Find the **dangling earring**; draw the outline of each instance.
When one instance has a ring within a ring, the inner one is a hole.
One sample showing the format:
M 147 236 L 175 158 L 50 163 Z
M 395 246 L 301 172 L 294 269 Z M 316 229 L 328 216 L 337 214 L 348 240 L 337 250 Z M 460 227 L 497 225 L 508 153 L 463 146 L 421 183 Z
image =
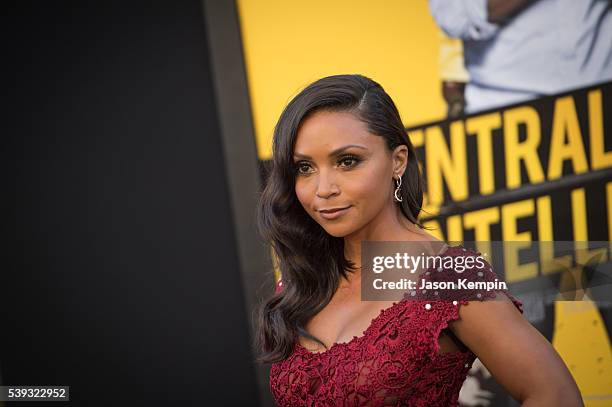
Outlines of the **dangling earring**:
M 401 176 L 399 176 L 397 180 L 396 178 L 396 183 L 397 187 L 394 192 L 395 201 L 402 202 L 402 198 L 399 194 L 402 181 L 401 180 Z

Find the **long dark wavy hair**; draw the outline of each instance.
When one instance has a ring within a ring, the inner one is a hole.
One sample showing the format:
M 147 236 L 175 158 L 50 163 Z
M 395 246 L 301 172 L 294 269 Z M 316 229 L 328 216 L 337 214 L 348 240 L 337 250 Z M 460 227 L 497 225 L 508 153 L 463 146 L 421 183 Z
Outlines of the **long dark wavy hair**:
M 311 339 L 326 347 L 324 343 L 306 331 L 304 327 L 308 321 L 328 304 L 339 286 L 340 278 L 355 270 L 355 264 L 344 257 L 344 238 L 331 236 L 304 210 L 295 193 L 296 168 L 292 159 L 299 126 L 309 115 L 321 110 L 351 112 L 366 124 L 370 133 L 384 138 L 391 153 L 398 145 L 406 145 L 408 149 L 408 163 L 402 178 L 401 191 L 402 202 L 397 202 L 404 216 L 413 223 L 424 229 L 418 220 L 423 200 L 423 180 L 414 150 L 394 102 L 378 83 L 362 75 L 336 75 L 323 78 L 309 85 L 290 101 L 282 113 L 274 130 L 272 167 L 261 195 L 257 211 L 257 225 L 260 233 L 266 242 L 270 244 L 278 260 L 278 266 L 283 282 L 283 290 L 263 302 L 257 312 L 256 348 L 260 353 L 257 358 L 257 362 L 270 363 L 282 360 L 289 356 L 297 339 L 300 335 Z

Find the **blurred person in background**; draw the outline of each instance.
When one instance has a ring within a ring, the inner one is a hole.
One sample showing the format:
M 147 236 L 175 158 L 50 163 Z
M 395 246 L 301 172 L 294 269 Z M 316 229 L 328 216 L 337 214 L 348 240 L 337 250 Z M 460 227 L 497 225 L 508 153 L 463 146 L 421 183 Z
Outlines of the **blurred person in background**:
M 449 36 L 463 40 L 465 65 L 470 77 L 465 89 L 466 113 L 502 106 L 607 81 L 612 80 L 612 9 L 610 0 L 429 0 L 430 11 L 439 27 Z

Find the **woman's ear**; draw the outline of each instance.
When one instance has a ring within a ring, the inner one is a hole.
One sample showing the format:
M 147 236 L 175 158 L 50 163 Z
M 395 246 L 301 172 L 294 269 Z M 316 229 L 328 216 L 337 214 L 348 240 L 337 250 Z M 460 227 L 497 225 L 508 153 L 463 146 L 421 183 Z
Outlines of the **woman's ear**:
M 398 174 L 396 175 L 402 176 L 406 169 L 408 161 L 408 147 L 402 144 L 396 147 L 392 154 L 393 166 L 393 175 Z

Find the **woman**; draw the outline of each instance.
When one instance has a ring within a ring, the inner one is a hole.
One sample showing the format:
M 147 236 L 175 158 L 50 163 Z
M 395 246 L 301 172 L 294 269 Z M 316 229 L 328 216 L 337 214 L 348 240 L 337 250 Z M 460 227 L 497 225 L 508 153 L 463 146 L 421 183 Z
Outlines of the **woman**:
M 285 108 L 275 129 L 273 144 L 273 167 L 261 197 L 258 215 L 260 232 L 274 249 L 282 276 L 274 296 L 264 303 L 259 314 L 258 345 L 262 352 L 259 361 L 271 364 L 270 386 L 277 403 L 283 406 L 389 405 L 438 406 L 456 405 L 460 388 L 473 361 L 478 357 L 501 385 L 526 406 L 578 406 L 583 404 L 576 385 L 561 359 L 550 345 L 521 315 L 519 301 L 512 301 L 506 293 L 492 293 L 495 301 L 427 302 L 403 300 L 398 302 L 361 301 L 361 241 L 436 242 L 418 221 L 423 198 L 421 176 L 416 156 L 394 103 L 379 84 L 361 75 L 339 75 L 320 79 L 304 89 Z M 455 256 L 465 253 L 465 248 L 448 247 L 445 253 Z

